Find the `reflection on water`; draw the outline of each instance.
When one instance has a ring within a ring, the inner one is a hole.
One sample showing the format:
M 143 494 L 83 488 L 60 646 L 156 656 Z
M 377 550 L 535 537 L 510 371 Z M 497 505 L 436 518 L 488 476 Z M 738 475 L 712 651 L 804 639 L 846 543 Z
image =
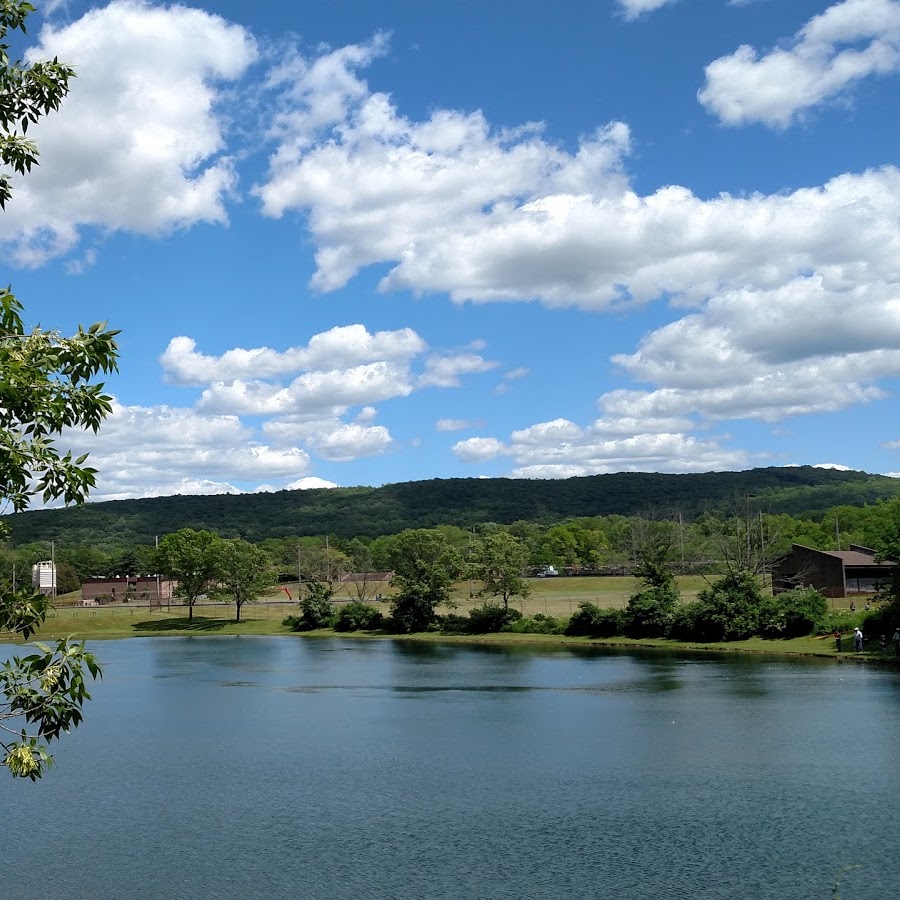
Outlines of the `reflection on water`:
M 900 677 L 892 671 L 811 660 L 556 648 L 440 645 L 408 642 L 205 637 L 142 639 L 102 644 L 105 672 L 84 726 L 60 745 L 57 767 L 36 786 L 0 778 L 0 838 L 12 865 L 4 876 L 3 897 L 136 898 L 511 898 L 825 898 L 841 865 L 860 862 L 841 887 L 844 900 L 893 896 L 900 807 L 897 754 L 900 733 Z

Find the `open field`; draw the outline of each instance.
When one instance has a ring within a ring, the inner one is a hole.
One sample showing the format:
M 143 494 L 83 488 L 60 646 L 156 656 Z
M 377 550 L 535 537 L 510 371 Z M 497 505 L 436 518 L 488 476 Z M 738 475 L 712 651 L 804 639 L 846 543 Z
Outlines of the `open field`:
M 543 614 L 565 618 L 577 611 L 579 602 L 589 601 L 605 608 L 623 608 L 638 585 L 637 579 L 625 575 L 600 578 L 535 578 L 530 580 L 531 594 L 525 601 L 517 597 L 510 604 L 525 615 Z M 133 603 L 112 603 L 97 607 L 80 607 L 81 596 L 78 592 L 58 598 L 56 617 L 58 623 L 69 621 L 82 627 L 92 622 L 103 628 L 109 623 L 119 622 L 121 628 L 128 629 L 128 622 L 143 617 L 149 619 L 180 617 L 185 609 L 178 600 L 159 608 Z M 263 602 L 244 606 L 241 618 L 281 621 L 286 615 L 297 610 L 297 582 L 283 585 L 295 600 L 291 603 L 282 589 L 274 590 Z M 489 598 L 475 597 L 480 586 L 477 582 L 460 581 L 454 588 L 452 598 L 456 606 L 455 611 L 464 615 L 473 607 L 489 602 Z M 214 616 L 218 619 L 234 618 L 234 605 L 227 603 L 199 603 L 194 608 L 195 615 Z M 701 575 L 679 577 L 678 585 L 685 600 L 694 600 L 708 583 Z M 357 599 L 353 585 L 340 585 L 334 599 L 339 603 Z M 386 614 L 391 594 L 390 588 L 381 587 L 385 600 L 383 604 Z M 454 611 L 450 607 L 438 609 L 442 613 Z M 367 602 L 381 606 L 370 597 Z
M 603 608 L 623 608 L 638 585 L 638 579 L 628 576 L 608 576 L 604 577 L 563 577 L 530 579 L 531 596 L 523 602 L 517 597 L 512 604 L 528 616 L 539 612 L 559 617 L 570 616 L 581 602 L 589 601 Z M 458 582 L 453 591 L 453 601 L 458 604 L 458 612 L 465 613 L 472 607 L 488 602 L 488 598 L 475 597 L 480 586 L 478 582 Z M 692 602 L 716 577 L 695 576 L 678 576 L 677 581 L 683 600 Z M 335 597 L 338 602 L 356 600 L 357 596 L 353 585 L 339 585 Z M 80 591 L 58 598 L 57 606 L 64 608 L 80 602 Z M 267 597 L 267 601 L 289 605 L 287 594 L 278 587 Z M 835 611 L 847 611 L 851 602 L 850 597 L 829 601 Z M 388 586 L 370 587 L 369 603 L 374 602 L 371 596 L 380 591 L 388 601 L 393 591 Z M 291 582 L 283 585 L 293 598 L 294 608 L 298 597 L 298 582 Z M 148 608 L 139 604 L 110 604 L 106 609 Z M 221 616 L 229 617 L 228 604 L 216 604 L 215 608 L 222 610 Z M 864 609 L 865 597 L 855 597 L 857 609 Z M 257 606 L 245 607 L 245 611 L 252 617 Z M 178 601 L 172 601 L 171 610 L 180 609 Z
M 543 614 L 563 618 L 571 616 L 581 602 L 592 602 L 603 608 L 623 608 L 638 585 L 638 579 L 628 576 L 562 577 L 529 580 L 531 595 L 526 599 L 515 598 L 511 604 L 525 615 Z M 128 623 L 140 619 L 179 618 L 185 610 L 178 600 L 160 609 L 134 604 L 114 604 L 93 608 L 74 607 L 80 600 L 80 592 L 58 598 L 57 622 L 69 621 L 82 627 L 94 622 L 101 630 L 121 628 L 130 633 Z M 294 599 L 292 603 L 281 588 L 273 590 L 263 603 L 245 605 L 241 616 L 249 622 L 280 622 L 283 617 L 297 610 L 298 584 L 294 582 L 283 585 Z M 454 611 L 466 615 L 470 609 L 490 601 L 476 596 L 480 584 L 463 581 L 455 586 L 452 596 L 456 609 L 440 608 L 441 613 Z M 694 601 L 699 592 L 708 586 L 711 580 L 703 576 L 681 576 L 676 579 L 684 601 Z M 195 606 L 195 614 L 222 619 L 234 618 L 234 606 L 226 603 L 205 603 Z M 335 598 L 338 603 L 358 599 L 353 585 L 339 585 Z M 388 611 L 391 589 L 383 586 L 377 589 L 383 593 L 385 602 L 379 605 L 370 597 L 367 601 Z M 832 608 L 839 612 L 849 610 L 850 598 L 831 600 Z M 865 599 L 857 597 L 857 606 L 862 611 Z

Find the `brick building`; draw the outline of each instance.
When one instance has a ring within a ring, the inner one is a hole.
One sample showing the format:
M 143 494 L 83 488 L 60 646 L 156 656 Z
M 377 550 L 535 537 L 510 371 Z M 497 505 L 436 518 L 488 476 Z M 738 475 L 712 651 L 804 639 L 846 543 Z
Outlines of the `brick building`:
M 157 580 L 155 576 L 128 576 L 113 578 L 86 578 L 82 583 L 82 602 L 87 605 L 109 602 L 134 602 L 140 605 L 152 605 L 170 601 L 173 597 L 175 582 L 165 579 Z

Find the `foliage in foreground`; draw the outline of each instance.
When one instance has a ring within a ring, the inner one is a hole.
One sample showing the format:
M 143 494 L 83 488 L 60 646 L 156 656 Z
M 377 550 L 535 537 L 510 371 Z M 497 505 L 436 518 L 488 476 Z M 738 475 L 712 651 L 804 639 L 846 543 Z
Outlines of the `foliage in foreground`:
M 76 458 L 58 449 L 54 441 L 67 429 L 97 431 L 103 419 L 110 413 L 112 401 L 95 377 L 117 369 L 116 333 L 99 322 L 68 337 L 39 328 L 25 330 L 21 305 L 9 287 L 0 289 L 0 512 L 25 510 L 33 496 L 39 495 L 44 503 L 61 498 L 65 503 L 81 503 L 95 483 L 96 471 L 85 464 L 87 453 Z M 13 776 L 38 779 L 51 761 L 47 745 L 81 722 L 83 704 L 90 698 L 85 679 L 99 677 L 101 668 L 83 645 L 62 640 L 54 647 L 36 643 L 34 654 L 9 660 L 0 669 L 0 745 L 3 764 Z M 8 32 L 25 31 L 25 24 L 34 7 L 25 0 L 0 0 L 0 210 L 11 200 L 13 174 L 25 176 L 37 162 L 38 148 L 26 135 L 29 127 L 60 106 L 74 71 L 56 60 L 24 64 L 8 57 Z M 44 620 L 48 606 L 46 597 L 0 582 L 0 628 L 28 639 Z
M 92 654 L 86 651 L 83 644 L 60 640 L 53 648 L 40 642 L 34 645 L 38 652 L 22 657 L 16 657 L 0 666 L 0 692 L 4 699 L 0 706 L 0 729 L 15 738 L 7 742 L 0 737 L 0 744 L 6 752 L 3 762 L 12 775 L 36 780 L 52 762 L 45 745 L 81 723 L 83 704 L 90 699 L 85 680 L 86 672 L 94 679 L 101 674 L 99 666 Z M 6 723 L 16 719 L 24 720 L 25 726 L 19 732 Z M 29 734 L 29 726 L 35 729 Z

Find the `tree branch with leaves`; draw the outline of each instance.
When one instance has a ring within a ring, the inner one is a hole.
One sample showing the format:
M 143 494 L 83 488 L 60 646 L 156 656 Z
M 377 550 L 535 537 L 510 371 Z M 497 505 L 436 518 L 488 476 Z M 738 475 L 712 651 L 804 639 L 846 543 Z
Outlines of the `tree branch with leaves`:
M 56 443 L 66 429 L 96 431 L 112 409 L 112 400 L 96 377 L 117 370 L 116 333 L 100 322 L 69 337 L 39 328 L 25 329 L 20 303 L 9 287 L 0 289 L 0 511 L 23 511 L 36 495 L 46 503 L 60 499 L 67 503 L 82 503 L 96 481 L 96 470 L 85 464 L 87 457 L 60 451 Z M 99 677 L 102 670 L 83 644 L 62 640 L 54 646 L 35 644 L 36 652 L 26 657 L 14 657 L 0 667 L 0 746 L 4 755 L 0 761 L 14 776 L 38 779 L 52 760 L 46 746 L 81 722 L 83 704 L 90 699 L 86 679 Z M 26 19 L 36 8 L 23 0 L 0 0 L 0 210 L 11 200 L 14 178 L 25 176 L 39 160 L 36 144 L 26 137 L 29 126 L 60 106 L 75 72 L 55 59 L 28 65 L 9 59 L 9 32 L 26 32 Z M 42 594 L 0 582 L 0 629 L 28 640 L 45 619 L 50 604 Z

